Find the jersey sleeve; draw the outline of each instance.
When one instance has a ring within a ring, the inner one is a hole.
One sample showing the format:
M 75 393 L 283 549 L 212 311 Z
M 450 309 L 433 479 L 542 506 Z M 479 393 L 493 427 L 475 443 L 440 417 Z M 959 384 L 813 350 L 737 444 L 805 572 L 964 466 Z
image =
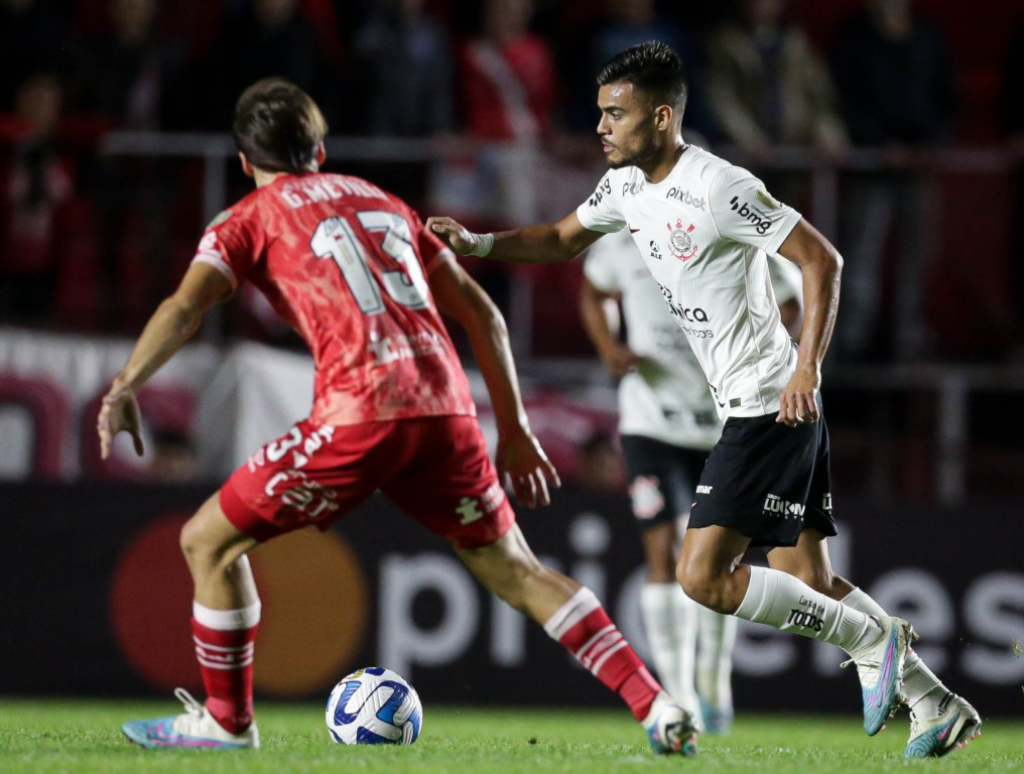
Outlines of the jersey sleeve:
M 609 170 L 599 183 L 593 194 L 577 208 L 576 213 L 578 218 L 583 226 L 590 230 L 608 233 L 619 231 L 627 224 L 621 211 L 618 195 L 614 194 L 615 187 L 612 180 L 613 171 Z
M 235 288 L 243 282 L 262 253 L 264 240 L 257 224 L 253 221 L 236 217 L 229 210 L 217 216 L 208 227 L 200 241 L 192 262 L 209 264 L 223 273 L 231 282 Z
M 710 209 L 719 233 L 725 238 L 757 247 L 768 253 L 775 253 L 801 218 L 800 213 L 772 197 L 762 181 L 740 167 L 730 166 L 719 172 L 712 181 L 709 190 Z
M 589 248 L 584 263 L 584 274 L 594 287 L 605 293 L 617 293 L 622 291 L 622 283 L 619 269 L 629 261 L 628 251 L 636 251 L 632 238 L 624 232 L 620 232 L 602 237 Z

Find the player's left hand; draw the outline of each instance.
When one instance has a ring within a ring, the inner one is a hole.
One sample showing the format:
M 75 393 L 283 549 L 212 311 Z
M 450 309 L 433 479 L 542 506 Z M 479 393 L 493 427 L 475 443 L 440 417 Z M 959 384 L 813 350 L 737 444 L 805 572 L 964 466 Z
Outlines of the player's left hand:
M 549 484 L 558 489 L 561 485 L 557 471 L 546 455 L 536 438 L 528 429 L 506 437 L 499 437 L 496 455 L 496 465 L 500 479 L 511 486 L 518 505 L 534 508 L 539 504 L 545 506 L 550 504 Z
M 780 410 L 776 421 L 794 427 L 815 422 L 819 419 L 817 396 L 821 378 L 819 368 L 810 369 L 799 367 L 780 395 Z
M 144 453 L 144 445 L 141 433 L 141 413 L 133 391 L 125 387 L 112 387 L 104 397 L 98 419 L 97 426 L 101 448 L 101 458 L 105 460 L 110 456 L 114 437 L 123 430 L 132 436 L 135 452 L 141 457 Z

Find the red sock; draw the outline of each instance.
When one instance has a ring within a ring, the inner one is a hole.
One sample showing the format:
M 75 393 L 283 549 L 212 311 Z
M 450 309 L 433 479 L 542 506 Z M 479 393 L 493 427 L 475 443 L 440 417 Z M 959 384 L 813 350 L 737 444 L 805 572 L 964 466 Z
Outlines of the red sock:
M 207 695 L 206 706 L 212 717 L 230 733 L 237 734 L 248 728 L 253 720 L 253 670 L 254 642 L 259 622 L 259 603 L 243 610 L 229 611 L 217 611 L 202 607 L 195 603 L 192 627 L 196 653 Z
M 558 641 L 586 668 L 625 701 L 639 722 L 646 717 L 655 698 L 663 689 L 613 623 L 595 595 L 589 589 L 580 588 L 578 592 L 559 609 L 544 626 L 549 635 Z

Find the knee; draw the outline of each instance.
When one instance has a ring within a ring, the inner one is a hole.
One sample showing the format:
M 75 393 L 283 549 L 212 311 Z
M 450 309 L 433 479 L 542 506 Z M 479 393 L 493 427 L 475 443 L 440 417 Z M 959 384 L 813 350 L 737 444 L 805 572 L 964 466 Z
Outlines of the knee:
M 701 605 L 715 611 L 728 614 L 733 612 L 726 603 L 724 584 L 728 579 L 723 577 L 708 566 L 695 561 L 686 561 L 685 557 L 681 557 L 676 566 L 676 578 L 687 597 Z
M 180 547 L 188 565 L 193 574 L 210 572 L 227 563 L 224 550 L 213 541 L 203 527 L 203 523 L 198 517 L 193 517 L 182 528 L 179 540 Z
M 790 573 L 813 590 L 822 594 L 829 595 L 832 590 L 836 577 L 830 570 L 824 568 L 812 567 L 802 567 L 795 570 Z

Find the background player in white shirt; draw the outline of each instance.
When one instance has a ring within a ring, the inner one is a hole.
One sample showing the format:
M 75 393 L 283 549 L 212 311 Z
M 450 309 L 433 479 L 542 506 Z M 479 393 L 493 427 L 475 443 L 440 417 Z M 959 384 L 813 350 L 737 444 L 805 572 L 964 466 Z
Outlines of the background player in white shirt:
M 586 203 L 560 221 L 494 234 L 472 234 L 450 218 L 431 218 L 426 225 L 460 252 L 525 263 L 570 261 L 605 233 L 628 228 L 678 324 L 686 334 L 706 376 L 725 426 L 701 478 L 675 574 L 687 595 L 711 609 L 840 646 L 849 653 L 861 680 L 865 731 L 874 736 L 906 699 L 913 715 L 906 757 L 942 756 L 970 740 L 980 729 L 981 719 L 971 705 L 948 690 L 909 647 L 914 634 L 908 622 L 888 616 L 873 599 L 831 570 L 826 537 L 836 534 L 831 505 L 828 438 L 819 397 L 821 365 L 830 340 L 838 304 L 842 261 L 834 247 L 793 209 L 775 200 L 754 175 L 683 141 L 680 128 L 686 95 L 680 59 L 667 45 L 651 41 L 621 52 L 609 61 L 598 76 L 599 133 L 610 169 Z M 767 254 L 777 253 L 802 267 L 805 316 L 799 346 L 794 346 L 782 325 L 767 271 Z M 751 545 L 768 548 L 768 569 L 742 564 L 743 555 Z
M 722 428 L 706 379 L 680 327 L 666 308 L 659 289 L 626 230 L 604 236 L 587 251 L 579 306 L 584 326 L 606 368 L 619 382 L 619 431 L 628 474 L 633 513 L 641 532 L 648 576 L 639 596 L 642 616 L 658 674 L 678 701 L 691 712 L 702 713 L 706 731 L 723 734 L 730 729 L 733 713 L 731 682 L 732 653 L 737 620 L 702 607 L 686 596 L 674 578 L 678 541 L 685 531 L 697 481 Z M 800 272 L 796 265 L 771 255 L 768 266 L 787 330 L 796 335 L 801 315 Z M 620 307 L 625 318 L 626 342 L 621 340 Z

